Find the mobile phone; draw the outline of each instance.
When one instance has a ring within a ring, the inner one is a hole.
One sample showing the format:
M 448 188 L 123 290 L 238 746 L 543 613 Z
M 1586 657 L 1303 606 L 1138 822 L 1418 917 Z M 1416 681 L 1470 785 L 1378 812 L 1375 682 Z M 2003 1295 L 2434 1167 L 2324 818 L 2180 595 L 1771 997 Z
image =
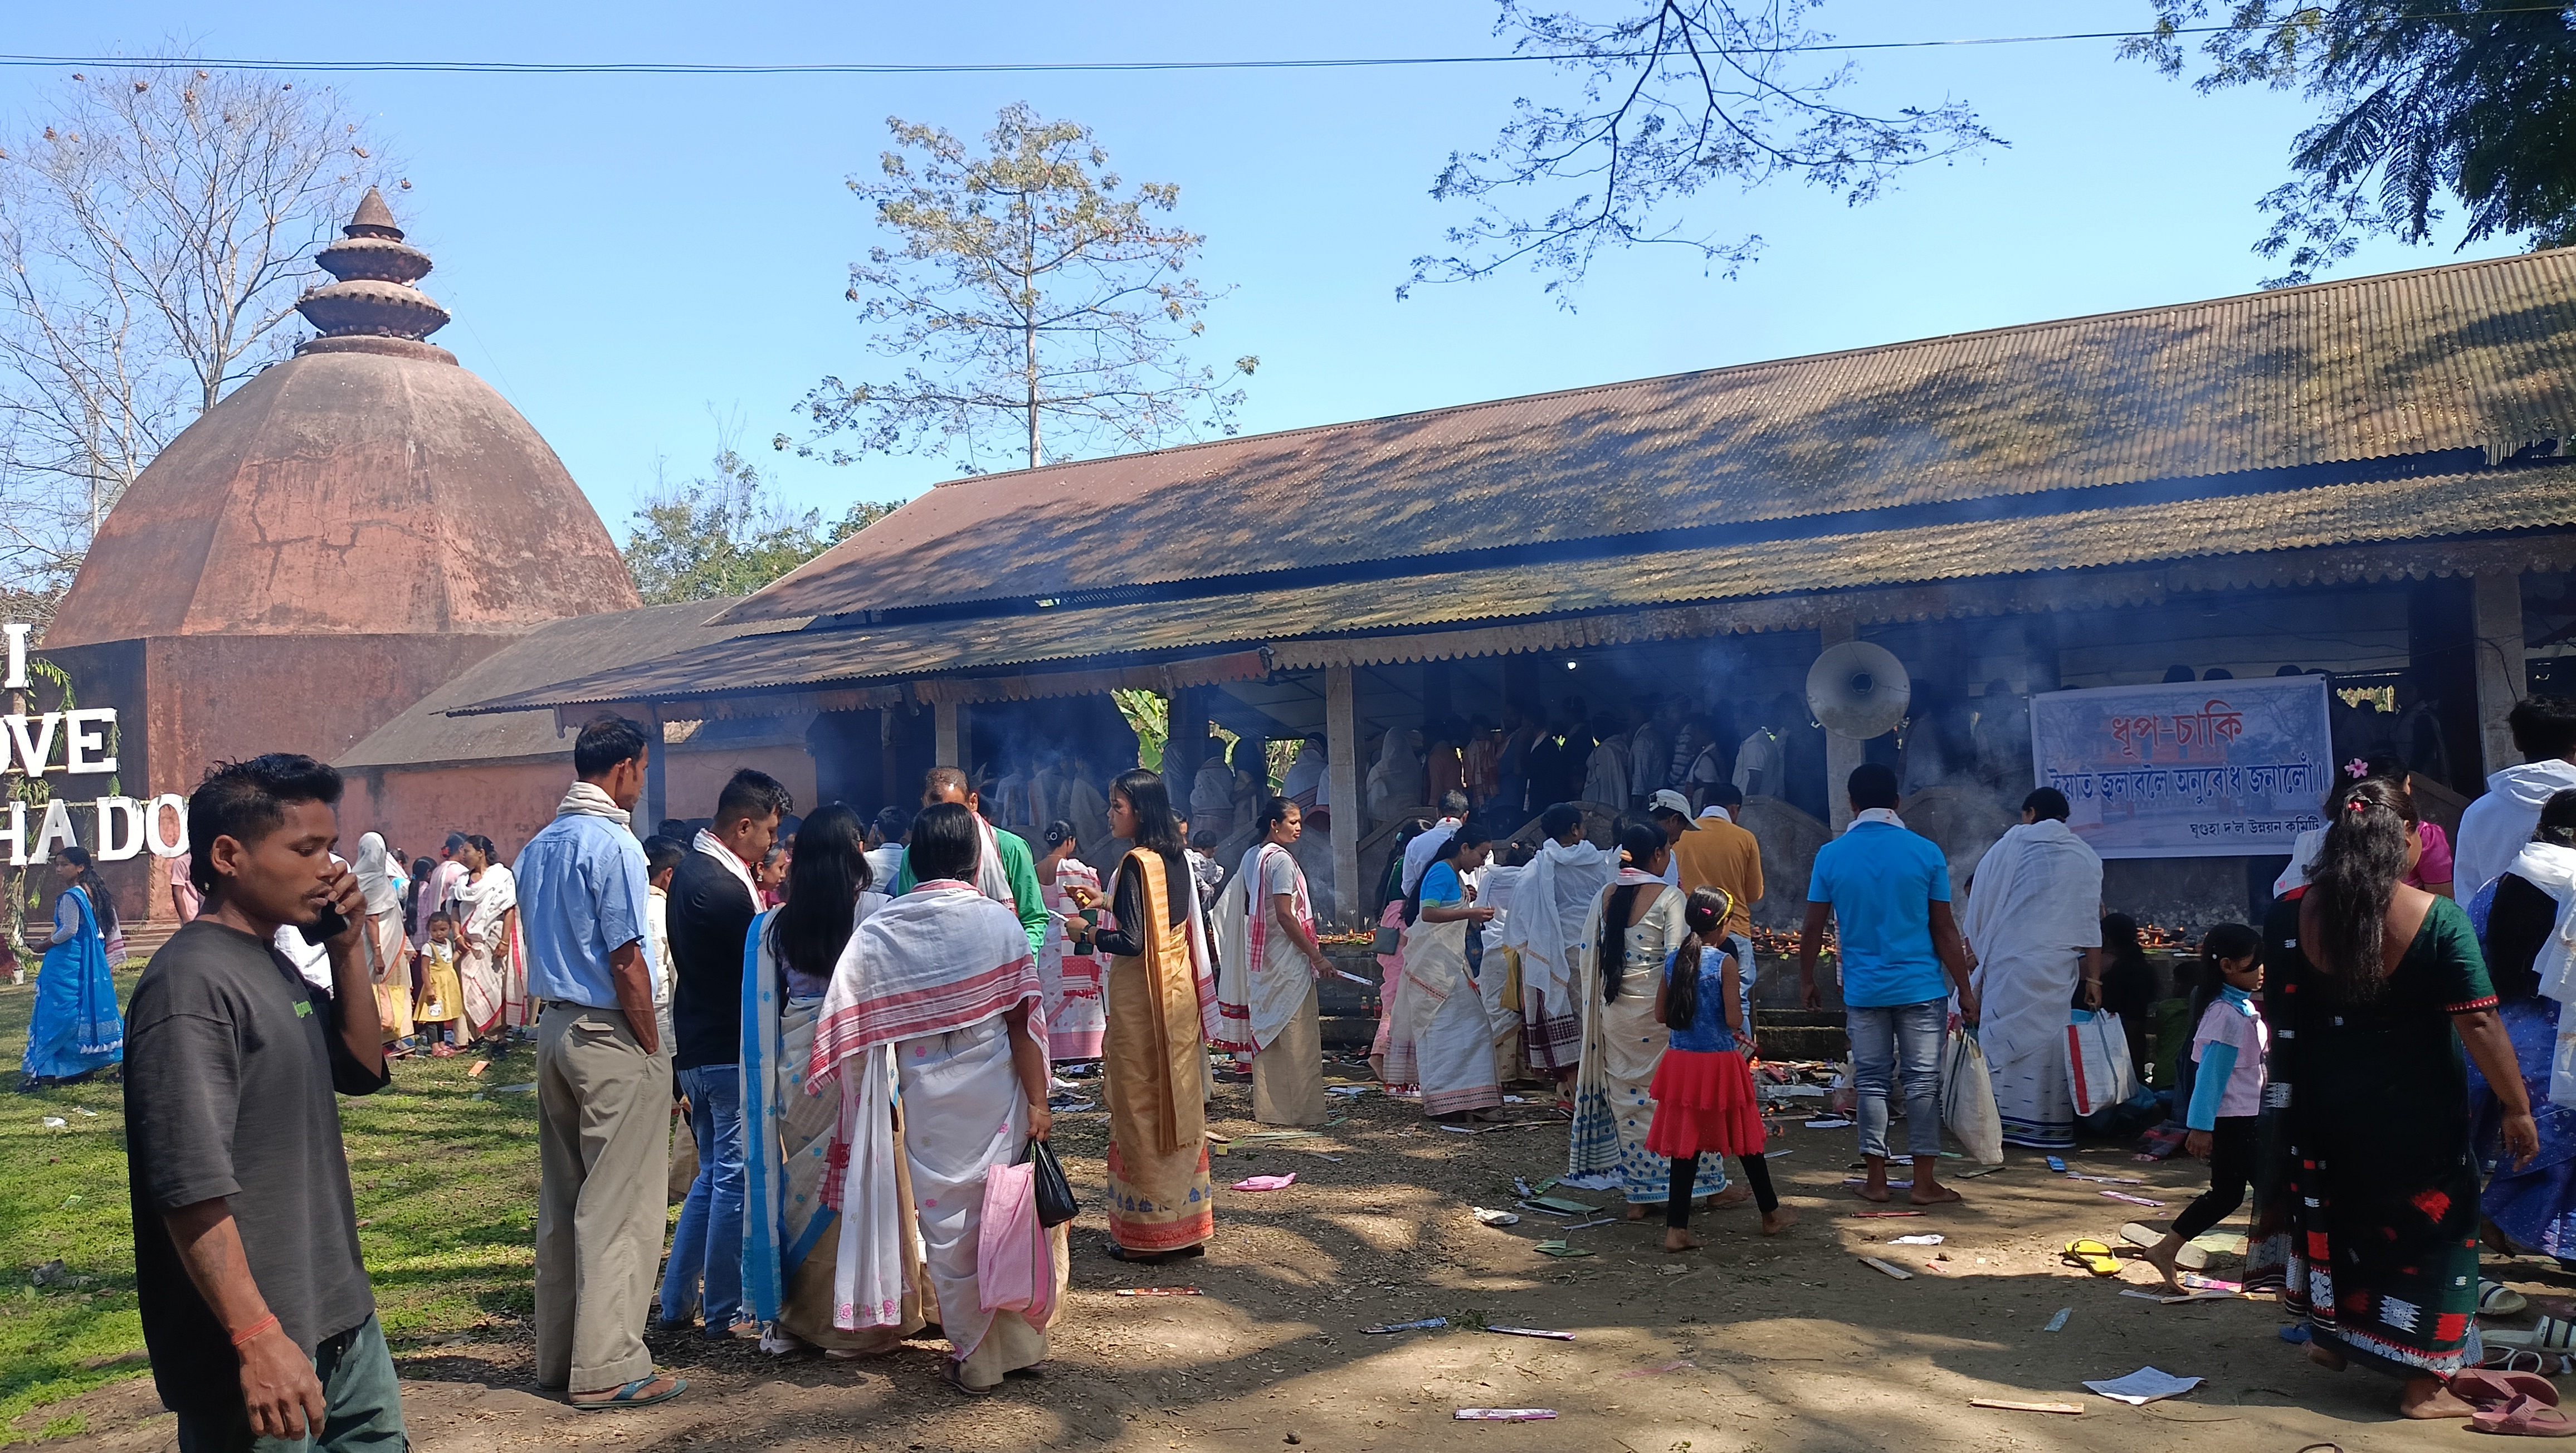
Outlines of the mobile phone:
M 318 946 L 348 929 L 348 919 L 334 906 L 326 904 L 319 919 L 315 923 L 299 926 L 299 931 L 307 944 Z

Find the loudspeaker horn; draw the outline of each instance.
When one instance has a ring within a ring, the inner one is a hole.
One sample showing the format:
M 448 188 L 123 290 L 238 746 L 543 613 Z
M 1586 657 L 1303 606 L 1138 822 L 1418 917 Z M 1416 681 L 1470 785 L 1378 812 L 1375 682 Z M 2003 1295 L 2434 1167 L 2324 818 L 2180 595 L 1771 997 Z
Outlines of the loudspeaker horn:
M 1910 699 L 1910 678 L 1896 655 L 1877 644 L 1853 640 L 1826 649 L 1812 665 L 1806 681 L 1806 700 L 1817 721 L 1838 735 L 1856 739 L 1873 738 L 1896 728 L 1905 718 Z

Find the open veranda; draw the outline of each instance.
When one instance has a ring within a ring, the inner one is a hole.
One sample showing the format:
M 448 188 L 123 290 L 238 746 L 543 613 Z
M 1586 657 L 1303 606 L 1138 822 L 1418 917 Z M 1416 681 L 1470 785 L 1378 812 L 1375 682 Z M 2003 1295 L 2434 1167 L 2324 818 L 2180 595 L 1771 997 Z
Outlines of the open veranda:
M 655 1337 L 656 1358 L 692 1380 L 691 1397 L 616 1419 L 587 1418 L 534 1388 L 528 1325 L 537 1180 L 533 1052 L 523 1046 L 473 1072 L 474 1058 L 398 1063 L 392 1093 L 342 1103 L 362 1238 L 416 1446 L 426 1450 L 635 1446 L 836 1450 L 1309 1448 L 1876 1449 L 1894 1442 L 1987 1449 L 2194 1449 L 2399 1448 L 2460 1431 L 2397 1422 L 2386 1381 L 2316 1368 L 2281 1338 L 2282 1312 L 2269 1297 L 2166 1303 L 2142 1263 L 2102 1278 L 2064 1261 L 2065 1243 L 2171 1217 L 2206 1181 L 2200 1161 L 2136 1161 L 2126 1143 L 2087 1146 L 2060 1173 L 2016 1147 L 2001 1170 L 1959 1181 L 1965 1204 L 1893 1218 L 1846 1194 L 1853 1134 L 1782 1114 L 1770 1159 L 1797 1227 L 1765 1239 L 1750 1208 L 1699 1216 L 1704 1251 L 1666 1256 L 1659 1223 L 1553 1216 L 1519 1206 L 1516 1178 L 1535 1187 L 1564 1168 L 1566 1131 L 1535 1092 L 1475 1135 L 1433 1124 L 1375 1087 L 1364 1063 L 1327 1062 L 1328 1079 L 1369 1091 L 1333 1096 L 1333 1123 L 1307 1134 L 1256 1126 L 1245 1086 L 1216 1087 L 1218 1232 L 1203 1260 L 1129 1267 L 1097 1255 L 1106 1115 L 1062 1112 L 1055 1139 L 1086 1210 L 1074 1226 L 1072 1284 L 1045 1372 L 969 1403 L 940 1383 L 935 1336 L 865 1361 L 764 1357 L 752 1344 Z M 0 1443 L 71 1449 L 162 1449 L 175 1435 L 152 1393 L 136 1315 L 120 1088 L 94 1082 L 13 1098 L 0 1113 L 0 1218 L 12 1284 L 0 1298 Z M 2189 1396 L 2133 1408 L 2083 1388 L 2149 1366 L 2204 1382 Z M 2554 1261 L 2485 1259 L 2485 1273 L 2530 1294 L 2576 1292 Z M 23 1038 L 32 989 L 0 985 L 0 1043 Z M 1457 1419 L 1462 1408 L 1553 1410 L 1554 1421 L 1520 1426 Z M 1249 1177 L 1295 1174 L 1292 1187 L 1254 1194 L 1223 1189 Z M 1979 1401 L 2082 1407 L 2075 1415 L 1981 1406 Z M 1490 1333 L 1489 1325 L 1572 1333 L 1571 1341 Z M 1618 1210 L 1610 1193 L 1553 1189 L 1552 1194 Z M 1476 1207 L 1519 1215 L 1517 1225 L 1483 1225 Z M 2241 1262 L 2221 1252 L 2208 1275 L 2226 1281 Z M 1367 1331 L 1436 1318 L 1444 1327 Z

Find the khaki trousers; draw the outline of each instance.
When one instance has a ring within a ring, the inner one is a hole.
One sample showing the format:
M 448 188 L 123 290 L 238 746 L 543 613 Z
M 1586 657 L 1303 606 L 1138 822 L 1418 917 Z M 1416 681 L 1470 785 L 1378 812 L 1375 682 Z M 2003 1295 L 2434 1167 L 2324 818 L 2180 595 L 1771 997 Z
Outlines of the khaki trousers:
M 646 1054 L 622 1012 L 552 1001 L 545 1006 L 538 1024 L 541 1186 L 535 1249 L 536 1380 L 545 1387 L 589 1394 L 653 1375 L 652 1359 L 642 1337 L 663 1246 L 671 1093 L 670 1044 Z

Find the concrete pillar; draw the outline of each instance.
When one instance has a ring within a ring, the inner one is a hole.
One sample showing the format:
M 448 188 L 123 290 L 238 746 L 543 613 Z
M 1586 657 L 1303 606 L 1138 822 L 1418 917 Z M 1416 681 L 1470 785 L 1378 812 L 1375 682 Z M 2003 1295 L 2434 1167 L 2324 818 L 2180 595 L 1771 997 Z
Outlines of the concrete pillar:
M 1826 733 L 1826 798 L 1830 815 L 1830 827 L 1838 834 L 1850 825 L 1852 815 L 1846 786 L 1850 773 L 1865 762 L 1866 744 L 1864 740 L 1845 736 L 1828 729 Z M 1856 638 L 1856 625 L 1847 617 L 1828 617 L 1819 626 L 1820 649 L 1828 649 Z
M 2473 610 L 2476 662 L 2476 698 L 2483 774 L 2521 763 L 2506 724 L 2507 712 L 2527 694 L 2526 641 L 2519 574 L 2478 575 L 2475 579 Z
M 1358 852 L 1362 801 L 1358 768 L 1360 749 L 1353 667 L 1343 665 L 1325 667 L 1326 693 L 1325 724 L 1336 918 L 1347 921 L 1364 914 Z
M 935 725 L 934 732 L 934 765 L 948 767 L 964 767 L 965 731 L 962 706 L 954 702 L 942 701 L 934 704 Z

